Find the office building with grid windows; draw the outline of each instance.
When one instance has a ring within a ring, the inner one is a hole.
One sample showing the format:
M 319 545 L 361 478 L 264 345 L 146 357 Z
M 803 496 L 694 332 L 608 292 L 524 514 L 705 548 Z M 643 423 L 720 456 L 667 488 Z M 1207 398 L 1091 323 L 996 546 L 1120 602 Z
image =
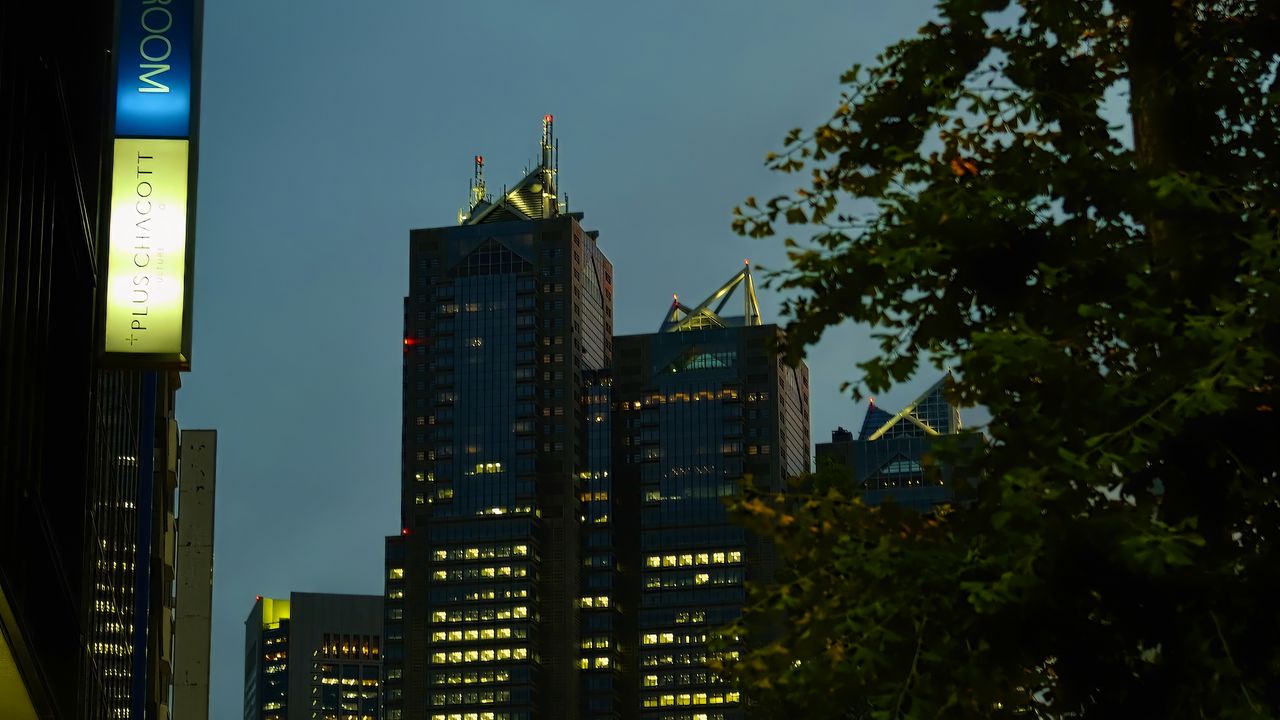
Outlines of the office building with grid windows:
M 577 717 L 583 705 L 579 664 L 581 610 L 612 608 L 611 591 L 605 586 L 581 596 L 583 493 L 595 493 L 592 477 L 607 471 L 590 458 L 586 399 L 597 372 L 611 364 L 612 267 L 597 245 L 597 233 L 581 228 L 581 213 L 567 213 L 557 197 L 552 117 L 544 117 L 541 163 L 495 201 L 485 190 L 482 158 L 477 157 L 471 200 L 456 226 L 410 232 L 410 291 L 404 306 L 402 529 L 386 544 L 385 709 L 387 720 L 526 720 Z
M 380 703 L 383 599 L 379 596 L 302 593 L 291 593 L 289 598 L 278 599 L 259 597 L 246 621 L 246 647 L 244 720 L 381 720 Z
M 728 518 L 723 498 L 738 492 L 743 476 L 751 475 L 757 486 L 783 493 L 787 478 L 809 471 L 809 417 L 807 367 L 782 364 L 775 347 L 782 331 L 762 322 L 749 265 L 703 302 L 692 307 L 673 301 L 658 333 L 615 337 L 612 483 L 624 498 L 629 493 L 639 507 L 637 532 L 622 546 L 633 544 L 638 570 L 630 573 L 634 596 L 622 595 L 622 603 L 636 609 L 636 650 L 632 682 L 638 684 L 639 706 L 630 716 L 656 720 L 732 720 L 746 716 L 741 692 L 712 674 L 707 666 L 708 633 L 742 614 L 747 580 L 767 580 L 777 567 L 773 550 Z M 743 315 L 730 317 L 722 312 L 736 290 L 742 291 Z

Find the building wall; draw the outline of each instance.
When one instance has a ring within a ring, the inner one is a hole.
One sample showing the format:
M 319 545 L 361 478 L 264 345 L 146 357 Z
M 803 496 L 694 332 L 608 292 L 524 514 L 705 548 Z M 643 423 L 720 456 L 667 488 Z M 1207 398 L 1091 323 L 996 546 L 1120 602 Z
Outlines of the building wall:
M 576 216 L 413 231 L 410 242 L 410 294 L 405 301 L 405 334 L 402 517 L 404 535 L 388 544 L 388 592 L 403 592 L 403 599 L 389 598 L 388 612 L 402 612 L 402 620 L 388 620 L 389 656 L 403 661 L 388 665 L 388 718 L 444 718 L 460 713 L 475 720 L 530 720 L 537 717 L 574 717 L 579 709 L 578 644 L 580 492 L 585 463 L 584 371 L 606 368 L 611 357 L 612 269 Z
M 245 720 L 380 720 L 382 662 L 383 600 L 381 596 L 292 593 L 289 599 L 258 598 L 246 622 Z
M 772 348 L 779 331 L 773 325 L 693 330 L 616 338 L 614 445 L 614 487 L 635 488 L 640 506 L 638 616 L 638 677 L 641 717 L 665 720 L 730 720 L 744 715 L 740 693 L 711 674 L 706 665 L 706 640 L 713 629 L 740 616 L 745 599 L 744 581 L 769 577 L 775 564 L 771 551 L 727 517 L 723 499 L 739 490 L 743 476 L 750 475 L 758 486 L 782 492 L 786 477 L 808 470 L 808 390 L 806 369 L 783 367 Z
M 0 368 L 0 588 L 6 611 L 0 614 L 1 630 L 15 641 L 17 665 L 42 717 L 123 718 L 133 700 L 134 582 L 139 448 L 151 445 L 138 431 L 143 417 L 159 418 L 159 472 L 169 468 L 167 436 L 177 378 L 159 377 L 154 403 L 144 404 L 140 373 L 104 369 L 96 363 L 96 285 L 104 241 L 112 4 L 82 0 L 65 3 L 0 3 L 0 113 L 5 131 L 0 137 L 4 166 L 0 182 Z M 166 676 L 158 663 L 164 658 L 164 618 L 145 617 L 154 649 L 154 676 L 141 686 L 158 713 L 167 695 Z M 165 519 L 164 492 L 149 510 Z M 164 522 L 155 534 L 163 556 Z

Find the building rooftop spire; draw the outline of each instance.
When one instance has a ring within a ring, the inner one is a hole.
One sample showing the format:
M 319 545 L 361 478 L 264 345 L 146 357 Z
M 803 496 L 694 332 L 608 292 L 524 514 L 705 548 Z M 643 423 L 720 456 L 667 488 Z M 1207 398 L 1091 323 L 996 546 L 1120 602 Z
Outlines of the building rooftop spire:
M 763 322 L 748 259 L 740 271 L 697 306 L 692 308 L 680 303 L 676 295 L 660 327 L 659 332 L 672 332 L 713 327 L 724 327 L 736 325 L 761 326 Z M 723 316 L 721 313 L 730 298 L 740 285 L 743 289 L 743 316 Z
M 542 128 L 540 160 L 537 166 L 531 170 L 527 170 L 525 176 L 509 190 L 504 187 L 502 197 L 495 203 L 491 197 L 483 194 L 483 157 L 476 155 L 477 174 L 472 187 L 472 206 L 468 212 L 460 214 L 460 224 L 469 225 L 518 220 L 546 219 L 559 216 L 562 212 L 557 189 L 558 159 L 558 143 L 554 136 L 554 118 L 550 113 L 542 118 Z M 477 196 L 474 183 L 480 183 L 481 194 Z

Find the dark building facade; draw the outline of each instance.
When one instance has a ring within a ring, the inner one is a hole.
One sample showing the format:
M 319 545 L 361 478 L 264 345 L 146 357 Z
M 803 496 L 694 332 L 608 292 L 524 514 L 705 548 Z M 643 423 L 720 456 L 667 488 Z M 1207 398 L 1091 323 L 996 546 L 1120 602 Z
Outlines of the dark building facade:
M 809 419 L 807 367 L 781 364 L 775 348 L 781 329 L 762 323 L 748 265 L 701 304 L 691 308 L 675 300 L 657 334 L 616 337 L 612 392 L 615 402 L 612 483 L 621 495 L 631 494 L 640 511 L 638 533 L 622 542 L 621 555 L 635 554 L 634 598 L 623 597 L 624 605 L 635 607 L 637 643 L 631 681 L 638 684 L 638 716 L 658 720 L 729 720 L 745 717 L 741 693 L 709 672 L 706 645 L 710 631 L 740 616 L 745 602 L 745 581 L 768 579 L 776 565 L 773 552 L 728 518 L 723 499 L 739 491 L 743 477 L 751 475 L 756 485 L 781 493 L 787 478 L 809 471 Z M 731 295 L 740 286 L 745 310 L 739 318 L 720 314 Z
M 176 427 L 173 412 L 178 374 L 111 370 L 99 363 L 97 312 L 106 244 L 111 148 L 109 137 L 113 4 L 79 1 L 67 3 L 0 3 L 0 152 L 5 160 L 0 188 L 0 664 L 14 671 L 0 673 L 0 697 L 14 700 L 1 714 L 8 718 L 167 718 L 172 612 L 169 589 L 172 578 L 173 491 L 176 480 Z
M 382 629 L 383 599 L 379 596 L 302 593 L 291 593 L 289 599 L 258 598 L 246 622 L 246 646 L 244 720 L 380 720 L 380 692 L 382 669 Z
M 592 473 L 585 399 L 593 374 L 611 364 L 612 267 L 597 247 L 596 232 L 582 230 L 580 213 L 566 214 L 557 199 L 555 147 L 550 116 L 544 118 L 541 163 L 496 201 L 484 193 L 483 160 L 477 157 L 472 199 L 458 226 L 410 232 L 410 293 L 405 299 L 402 485 L 402 531 L 387 541 L 385 708 L 388 720 L 524 720 L 577 717 L 582 702 L 578 668 L 581 555 L 582 495 Z M 609 592 L 589 597 L 592 608 L 609 606 Z
M 832 432 L 832 442 L 817 444 L 816 453 L 819 464 L 834 462 L 847 469 L 855 486 L 861 490 L 865 502 L 875 505 L 889 500 L 926 513 L 938 504 L 951 501 L 954 495 L 949 483 L 950 473 L 946 467 L 940 474 L 931 476 L 925 472 L 924 459 L 938 437 L 959 433 L 962 429 L 959 411 L 944 397 L 949 376 L 945 376 L 899 412 L 892 414 L 870 402 L 857 438 L 843 427 Z

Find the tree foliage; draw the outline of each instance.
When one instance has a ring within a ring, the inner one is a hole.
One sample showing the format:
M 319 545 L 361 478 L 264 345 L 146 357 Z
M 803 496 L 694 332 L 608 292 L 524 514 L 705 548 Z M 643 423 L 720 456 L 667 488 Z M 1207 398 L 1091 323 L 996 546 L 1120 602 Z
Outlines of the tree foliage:
M 1225 0 L 942 0 L 936 20 L 883 53 L 874 67 L 851 69 L 834 117 L 810 133 L 793 130 L 770 167 L 809 176 L 796 192 L 736 210 L 735 230 L 754 237 L 772 236 L 785 224 L 812 228 L 809 241 L 789 241 L 791 266 L 773 278 L 789 293 L 788 353 L 795 359 L 831 325 L 850 319 L 876 327 L 880 352 L 860 366 L 863 387 L 875 393 L 909 377 L 921 356 L 959 368 L 954 400 L 990 409 L 987 441 L 967 450 L 952 444 L 938 456 L 959 463 L 963 501 L 931 518 L 863 504 L 841 478 L 823 470 L 792 499 L 752 494 L 735 505 L 745 523 L 775 541 L 787 571 L 754 593 L 751 610 L 729 634 L 745 636 L 753 649 L 726 667 L 763 711 L 813 718 L 1229 718 L 1280 717 L 1280 424 L 1277 420 L 1280 335 L 1280 85 L 1280 11 L 1272 4 Z

